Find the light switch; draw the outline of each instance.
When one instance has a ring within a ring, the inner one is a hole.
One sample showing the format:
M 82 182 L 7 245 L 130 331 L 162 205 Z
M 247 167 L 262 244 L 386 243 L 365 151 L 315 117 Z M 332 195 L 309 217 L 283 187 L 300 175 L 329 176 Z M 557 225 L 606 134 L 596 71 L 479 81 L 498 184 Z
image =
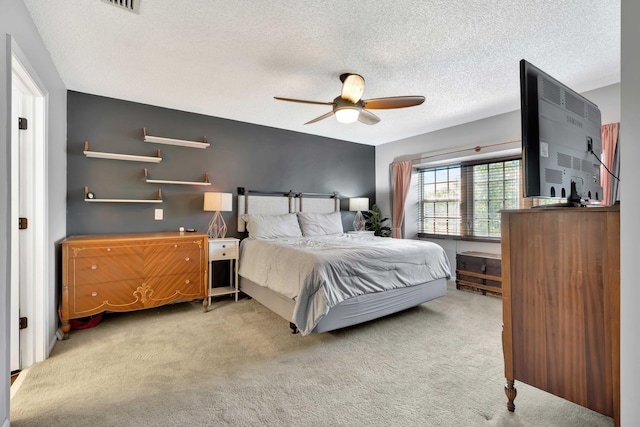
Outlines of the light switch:
M 163 209 L 155 209 L 155 220 L 163 220 Z

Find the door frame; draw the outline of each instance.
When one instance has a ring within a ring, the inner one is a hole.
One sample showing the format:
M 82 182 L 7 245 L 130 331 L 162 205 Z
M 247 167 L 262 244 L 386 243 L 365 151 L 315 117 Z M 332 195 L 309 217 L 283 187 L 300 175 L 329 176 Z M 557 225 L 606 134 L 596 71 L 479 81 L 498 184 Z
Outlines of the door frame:
M 11 185 L 11 265 L 12 295 L 14 289 L 20 289 L 20 313 L 28 317 L 29 326 L 20 333 L 20 368 L 24 369 L 47 358 L 53 343 L 49 343 L 48 333 L 52 303 L 48 286 L 47 274 L 49 267 L 47 252 L 48 221 L 47 176 L 47 146 L 46 141 L 48 125 L 47 120 L 48 93 L 44 85 L 13 38 L 11 45 L 12 75 L 12 91 L 14 83 L 26 97 L 32 98 L 28 101 L 33 118 L 29 122 L 32 147 L 27 158 L 21 160 L 21 167 L 26 163 L 28 167 L 22 185 L 15 178 L 12 170 Z M 24 238 L 17 233 L 18 216 L 26 216 L 29 220 L 29 234 Z M 13 275 L 25 261 L 29 264 L 29 268 L 32 274 L 20 280 L 19 274 Z M 12 131 L 11 156 L 13 161 L 15 152 L 19 147 Z M 18 111 L 13 111 L 14 105 L 12 101 L 11 126 L 17 126 Z M 20 251 L 20 239 L 27 243 L 29 254 Z M 25 202 L 26 212 L 18 212 L 21 197 Z M 14 328 L 18 318 L 12 318 L 9 323 Z M 19 284 L 14 283 L 14 278 L 19 279 Z

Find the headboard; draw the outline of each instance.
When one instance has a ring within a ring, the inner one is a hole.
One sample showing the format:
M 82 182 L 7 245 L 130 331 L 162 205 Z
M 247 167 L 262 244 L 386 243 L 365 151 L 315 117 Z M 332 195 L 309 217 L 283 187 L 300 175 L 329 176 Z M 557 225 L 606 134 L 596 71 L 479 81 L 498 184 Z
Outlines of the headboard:
M 258 191 L 248 190 L 243 187 L 238 187 L 238 215 L 237 228 L 238 232 L 245 232 L 245 222 L 242 218 L 242 215 L 247 214 L 278 215 L 297 212 L 322 213 L 329 213 L 339 211 L 340 207 L 339 193 L 335 192 L 330 194 L 294 192 L 290 190 L 286 192 L 270 191 Z

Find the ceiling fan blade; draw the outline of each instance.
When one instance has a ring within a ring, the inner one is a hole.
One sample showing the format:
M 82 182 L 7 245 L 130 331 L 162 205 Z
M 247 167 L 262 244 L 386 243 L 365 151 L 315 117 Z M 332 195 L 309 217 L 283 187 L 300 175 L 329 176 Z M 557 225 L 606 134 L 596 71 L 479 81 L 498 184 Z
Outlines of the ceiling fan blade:
M 360 100 L 364 90 L 364 78 L 357 74 L 344 74 L 340 76 L 343 83 L 340 97 L 353 103 L 356 103 Z
M 335 112 L 331 111 L 327 113 L 314 119 L 310 121 L 305 123 L 305 125 L 314 123 L 329 117 L 333 115 L 334 113 Z
M 358 117 L 358 120 L 363 123 L 368 125 L 372 125 L 378 123 L 380 120 L 380 118 L 374 114 L 366 110 L 362 109 Z
M 363 100 L 363 107 L 367 109 L 391 109 L 408 107 L 415 106 L 422 104 L 425 100 L 425 96 L 400 96 L 396 97 L 392 97 L 378 98 Z
M 333 102 L 326 102 L 316 101 L 304 100 L 288 98 L 278 97 L 274 97 L 274 99 L 279 100 L 293 102 L 322 105 L 333 105 Z

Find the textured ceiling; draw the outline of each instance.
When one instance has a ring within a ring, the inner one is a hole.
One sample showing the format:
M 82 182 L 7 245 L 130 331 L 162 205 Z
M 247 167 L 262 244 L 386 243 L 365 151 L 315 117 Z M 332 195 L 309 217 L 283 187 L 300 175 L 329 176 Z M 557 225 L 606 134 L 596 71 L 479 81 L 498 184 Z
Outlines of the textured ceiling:
M 519 60 L 524 58 L 579 92 L 620 82 L 620 0 L 487 0 L 465 1 L 437 0 L 396 0 L 389 2 L 329 0 L 325 1 L 279 0 L 241 1 L 189 0 L 140 0 L 140 14 L 130 13 L 99 0 L 67 1 L 24 0 L 61 76 L 67 89 L 371 145 L 382 144 L 519 108 Z M 353 72 L 363 75 L 366 81 L 363 98 L 422 94 L 427 100 L 418 107 L 375 111 L 382 121 L 375 125 L 337 123 L 334 117 L 309 125 L 302 124 L 331 110 L 329 106 L 289 103 L 272 99 L 276 96 L 331 102 L 341 91 L 340 73 Z

